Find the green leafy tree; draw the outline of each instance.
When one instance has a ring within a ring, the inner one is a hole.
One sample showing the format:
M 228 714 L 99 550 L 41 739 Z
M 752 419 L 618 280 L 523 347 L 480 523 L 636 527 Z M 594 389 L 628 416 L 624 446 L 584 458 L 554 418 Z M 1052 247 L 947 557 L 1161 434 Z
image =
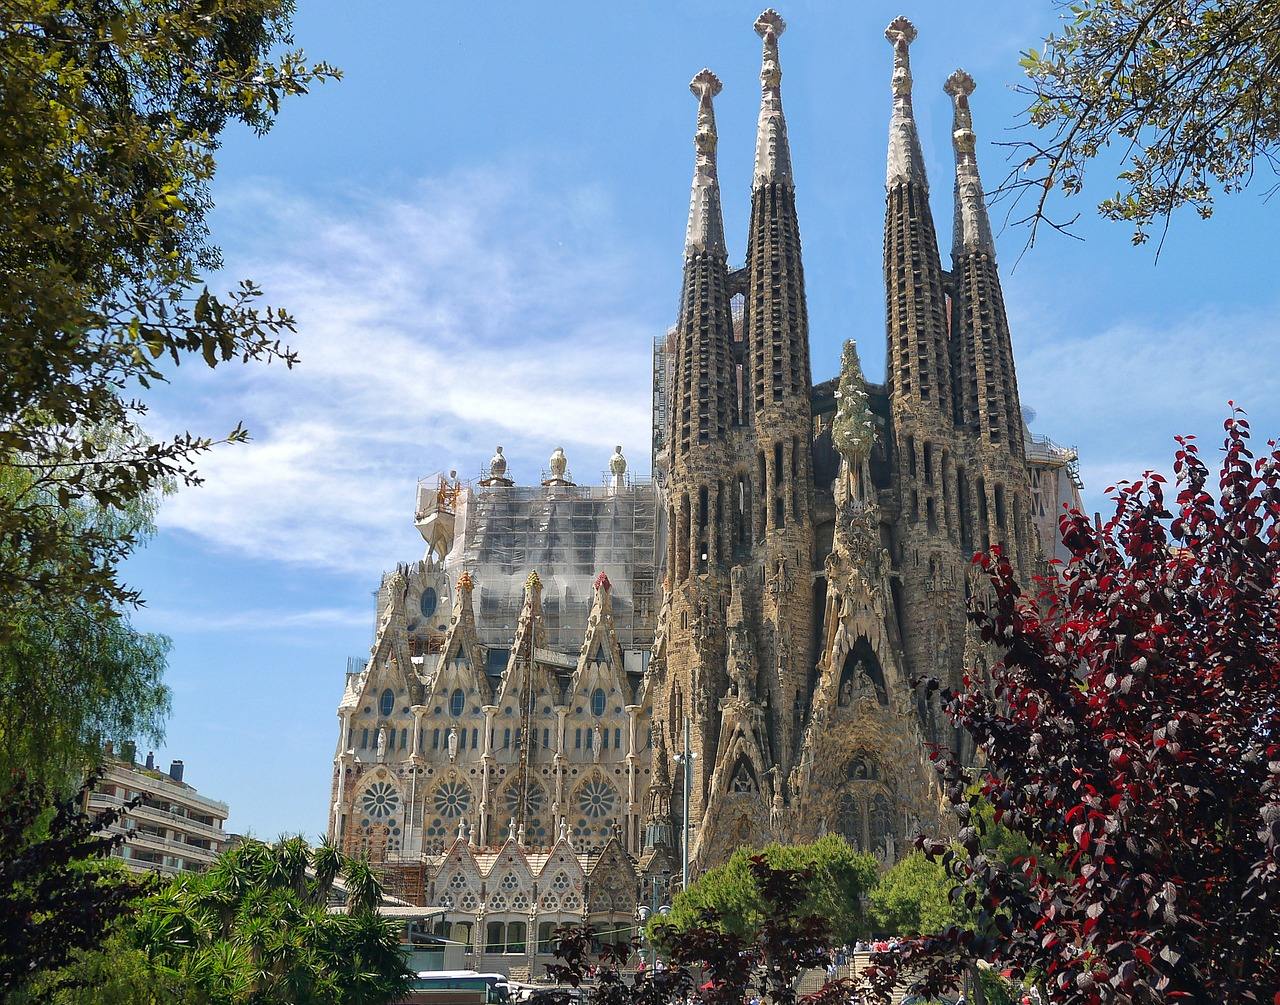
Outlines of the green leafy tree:
M 868 895 L 868 913 L 872 928 L 877 934 L 896 935 L 912 935 L 936 932 L 963 922 L 958 909 L 951 901 L 950 891 L 957 885 L 941 864 L 930 860 L 918 851 L 901 859 L 879 879 Z
M 261 292 L 248 280 L 223 297 L 203 286 L 200 279 L 223 264 L 206 226 L 219 134 L 232 121 L 262 133 L 271 126 L 282 100 L 338 73 L 325 63 L 308 65 L 289 35 L 293 0 L 8 0 L 0 6 L 0 277 L 0 467 L 27 475 L 19 491 L 0 493 L 0 601 L 37 597 L 51 604 L 127 604 L 138 597 L 118 579 L 118 565 L 134 543 L 97 521 L 70 527 L 56 516 L 77 499 L 120 511 L 169 482 L 197 483 L 194 459 L 216 440 L 186 433 L 160 443 L 136 436 L 145 405 L 138 397 L 183 360 L 194 358 L 212 367 L 234 360 L 294 363 L 295 355 L 279 340 L 295 326 L 287 311 L 260 306 Z M 239 426 L 223 440 L 245 438 Z
M 79 785 L 85 771 L 97 765 L 104 742 L 146 737 L 159 742 L 169 707 L 169 693 L 162 680 L 169 646 L 167 637 L 136 631 L 127 614 L 105 600 L 75 599 L 60 603 L 22 595 L 0 610 L 0 637 L 0 779 L 19 771 L 41 780 L 59 792 Z M 80 499 L 48 516 L 73 541 L 85 529 L 138 544 L 152 533 L 156 495 L 136 498 L 117 510 Z M 0 497 L 10 498 L 31 482 L 26 471 L 0 467 Z
M 806 894 L 796 913 L 825 918 L 833 936 L 838 941 L 852 941 L 866 930 L 860 901 L 875 882 L 877 866 L 874 856 L 856 851 L 842 836 L 828 835 L 804 846 L 771 844 L 758 853 L 741 847 L 723 864 L 709 870 L 673 899 L 671 915 L 650 920 L 647 934 L 660 945 L 669 945 L 675 934 L 704 926 L 708 911 L 715 916 L 717 926 L 728 933 L 745 938 L 754 938 L 767 916 L 768 906 L 759 885 L 760 869 L 753 864 L 756 857 L 762 858 L 769 868 L 799 875 Z
M 225 1005 L 382 1005 L 406 993 L 408 976 L 398 925 L 376 913 L 382 890 L 368 863 L 345 856 L 328 844 L 313 848 L 300 838 L 290 838 L 271 845 L 250 839 L 224 854 L 206 874 L 180 876 L 143 902 L 136 917 L 121 927 L 106 952 L 84 955 L 62 976 L 64 987 L 53 1000 L 59 1005 L 99 1005 L 104 987 L 113 1005 L 175 1005 L 192 1001 Z M 340 881 L 346 900 L 341 911 L 329 910 Z
M 91 818 L 81 807 L 93 779 L 78 793 L 58 801 L 51 800 L 44 784 L 19 776 L 13 779 L 0 803 L 0 989 L 14 993 L 48 977 L 69 961 L 76 952 L 98 948 L 114 921 L 126 916 L 147 885 L 117 864 L 101 861 L 121 839 L 102 834 L 120 817 L 120 811 L 107 811 Z
M 1103 218 L 1131 223 L 1134 243 L 1146 242 L 1156 221 L 1167 231 L 1171 213 L 1186 205 L 1206 219 L 1213 211 L 1215 191 L 1239 192 L 1249 185 L 1259 167 L 1275 169 L 1280 148 L 1280 5 L 1272 0 L 1075 0 L 1063 4 L 1063 27 L 1021 60 L 1029 82 L 1021 88 L 1030 98 L 1028 121 L 1040 131 L 1013 144 L 1016 165 L 1002 189 L 1027 200 L 1031 244 L 1041 222 L 1062 230 L 1073 221 L 1051 219 L 1046 208 L 1055 188 L 1070 196 L 1081 192 L 1089 163 L 1107 150 L 1119 155 L 1118 190 L 1097 206 Z

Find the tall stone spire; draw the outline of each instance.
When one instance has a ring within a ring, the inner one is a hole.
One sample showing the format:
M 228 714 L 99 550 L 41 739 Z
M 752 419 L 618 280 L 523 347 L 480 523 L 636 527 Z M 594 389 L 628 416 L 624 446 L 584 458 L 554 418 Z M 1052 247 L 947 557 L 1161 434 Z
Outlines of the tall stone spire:
M 917 28 L 904 16 L 898 16 L 886 27 L 885 36 L 894 48 L 894 66 L 892 78 L 893 106 L 889 137 L 886 184 L 891 187 L 898 182 L 913 182 L 927 192 L 928 184 L 912 106 L 912 80 L 909 56 L 909 46 L 917 36 Z
M 969 98 L 976 86 L 972 77 L 962 69 L 957 69 L 945 82 L 944 91 L 952 97 L 954 105 L 953 132 L 952 136 L 956 163 L 953 258 L 966 251 L 981 251 L 995 258 L 994 244 L 976 159 L 976 138 L 973 130 Z
M 947 319 L 946 278 L 942 269 L 921 150 L 912 108 L 909 48 L 917 33 L 910 21 L 900 16 L 884 32 L 893 49 L 892 108 L 888 153 L 884 256 L 887 334 L 887 374 L 893 441 L 889 446 L 896 499 L 892 533 L 897 554 L 912 557 L 899 568 L 903 644 L 909 667 L 931 666 L 948 683 L 957 677 L 960 661 L 952 658 L 947 639 L 959 638 L 963 628 L 963 599 L 955 592 L 963 571 L 959 513 L 965 509 L 955 490 L 964 481 L 966 445 L 955 431 L 952 346 Z M 945 738 L 931 733 L 931 741 Z
M 801 242 L 786 129 L 782 111 L 778 40 L 786 25 L 774 10 L 765 10 L 753 25 L 763 40 L 762 93 L 747 251 L 748 284 L 745 319 L 748 365 L 746 374 L 756 457 L 743 474 L 744 492 L 747 474 L 754 482 L 755 499 L 746 508 L 754 522 L 755 559 L 767 570 L 771 585 L 761 603 L 763 629 L 755 655 L 771 695 L 769 736 L 776 747 L 768 755 L 784 777 L 791 765 L 802 705 L 810 684 L 813 593 L 810 572 L 813 544 L 812 408 L 808 321 Z
M 690 89 L 699 101 L 695 145 L 696 154 L 685 248 L 687 255 L 697 252 L 725 255 L 726 251 L 720 193 L 717 174 L 716 151 L 718 140 L 712 99 L 722 91 L 722 83 L 712 71 L 704 68 L 691 80 Z
M 977 505 L 971 533 L 965 543 L 978 550 L 997 543 L 1026 578 L 1034 571 L 1035 543 L 1029 520 L 1030 492 L 1024 454 L 1024 435 L 1011 339 L 996 261 L 994 244 L 977 164 L 969 98 L 976 86 L 971 76 L 959 69 L 947 79 L 944 89 L 954 101 L 953 142 L 956 162 L 955 215 L 952 270 L 954 294 L 952 312 L 955 367 L 955 410 L 957 423 L 976 438 L 978 448 L 973 457 L 973 492 Z
M 758 125 L 753 185 L 753 189 L 771 181 L 792 185 L 791 160 L 785 118 L 783 113 L 780 86 L 782 75 L 778 50 L 778 40 L 787 27 L 783 19 L 774 9 L 767 9 L 755 21 L 754 28 L 763 40 L 763 54 L 761 75 L 762 97 Z
M 736 364 L 731 348 L 733 329 L 727 260 L 715 164 L 716 136 L 712 100 L 722 87 L 715 75 L 704 68 L 689 85 L 698 100 L 695 171 L 684 260 L 682 295 L 674 339 L 675 371 L 669 403 L 669 474 L 663 494 L 667 528 L 664 591 L 669 655 L 654 706 L 675 717 L 694 719 L 698 702 L 705 701 L 723 667 L 723 643 L 716 640 L 713 623 L 729 558 L 725 549 L 729 512 L 729 488 L 734 470 L 732 440 L 736 432 Z M 693 723 L 693 747 L 700 752 L 710 723 L 701 719 Z M 693 808 L 701 807 L 701 783 L 693 790 Z
M 732 423 L 734 364 L 730 354 L 732 324 L 728 290 L 728 273 L 719 188 L 716 173 L 716 131 L 712 99 L 721 89 L 721 82 L 709 69 L 703 69 L 691 80 L 690 89 L 699 101 L 695 139 L 696 158 L 685 250 L 684 276 L 677 335 L 677 371 L 671 412 L 673 425 L 670 438 L 673 463 L 702 447 L 725 438 Z
M 933 220 L 929 207 L 927 181 L 912 109 L 909 47 L 918 32 L 906 17 L 898 17 L 886 28 L 885 37 L 893 45 L 894 61 L 892 80 L 893 102 L 888 149 L 885 251 L 889 373 L 887 381 L 893 401 L 921 416 L 935 415 L 945 427 L 952 422 L 951 373 L 942 272 Z

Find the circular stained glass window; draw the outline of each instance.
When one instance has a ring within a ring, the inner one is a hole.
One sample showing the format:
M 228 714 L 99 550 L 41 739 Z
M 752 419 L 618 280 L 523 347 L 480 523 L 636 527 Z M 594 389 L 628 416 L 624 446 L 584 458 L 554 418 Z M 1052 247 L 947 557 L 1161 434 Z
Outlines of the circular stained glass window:
M 582 813 L 588 817 L 597 818 L 613 814 L 618 796 L 612 786 L 600 779 L 593 779 L 585 784 L 579 792 L 579 806 Z
M 463 782 L 451 781 L 442 784 L 436 791 L 434 799 L 434 805 L 437 813 L 448 819 L 456 819 L 468 811 L 470 804 L 471 791 Z
M 361 805 L 364 813 L 375 819 L 383 819 L 390 816 L 396 812 L 399 806 L 398 794 L 392 784 L 385 782 L 375 782 L 362 794 Z
M 438 596 L 434 588 L 428 586 L 422 592 L 419 605 L 421 614 L 425 618 L 430 618 L 436 611 L 438 604 Z
M 541 811 L 545 800 L 545 793 L 540 785 L 534 784 L 529 787 L 525 804 L 526 812 L 531 815 L 536 815 Z M 520 789 L 518 785 L 512 785 L 505 792 L 505 808 L 507 813 L 513 816 L 518 816 L 520 812 Z

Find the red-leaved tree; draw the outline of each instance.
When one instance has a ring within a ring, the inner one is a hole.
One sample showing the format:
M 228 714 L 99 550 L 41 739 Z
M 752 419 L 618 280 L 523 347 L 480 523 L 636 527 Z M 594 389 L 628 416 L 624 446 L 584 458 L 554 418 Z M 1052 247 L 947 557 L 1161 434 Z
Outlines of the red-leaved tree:
M 919 976 L 919 991 L 937 992 L 977 958 L 1039 979 L 1053 1001 L 1067 1003 L 1280 1002 L 1280 524 L 1280 454 L 1273 440 L 1262 457 L 1249 451 L 1249 425 L 1237 409 L 1229 420 L 1216 486 L 1191 437 L 1178 439 L 1175 503 L 1167 505 L 1163 478 L 1153 473 L 1115 490 L 1116 514 L 1100 530 L 1078 511 L 1063 515 L 1060 532 L 1072 558 L 1041 584 L 1038 604 L 1021 595 L 1007 563 L 996 554 L 979 557 L 993 587 L 969 617 L 1003 655 L 986 680 L 966 677 L 958 692 L 944 694 L 949 715 L 975 738 L 984 759 L 977 781 L 945 754 L 936 755 L 953 808 L 961 818 L 960 848 L 921 838 L 925 852 L 946 862 L 958 885 L 952 893 L 978 911 L 977 928 L 914 941 L 896 955 L 877 958 L 876 982 L 883 988 L 905 973 Z M 993 804 L 997 821 L 1041 852 L 1007 865 L 983 853 L 982 798 Z

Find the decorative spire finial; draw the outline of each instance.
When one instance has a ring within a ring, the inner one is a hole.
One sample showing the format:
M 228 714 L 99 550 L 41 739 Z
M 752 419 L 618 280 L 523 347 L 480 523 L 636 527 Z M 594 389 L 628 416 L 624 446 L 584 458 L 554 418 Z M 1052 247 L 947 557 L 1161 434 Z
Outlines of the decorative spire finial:
M 690 84 L 690 89 L 699 102 L 695 143 L 696 154 L 689 219 L 686 237 L 686 254 L 697 252 L 726 254 L 716 162 L 717 134 L 712 100 L 722 89 L 722 83 L 711 70 L 704 68 L 695 75 Z
M 895 95 L 910 97 L 912 80 L 910 73 L 909 47 L 919 34 L 913 23 L 904 16 L 899 16 L 892 21 L 885 30 L 885 37 L 894 46 L 894 72 L 892 84 Z
M 474 581 L 472 576 L 469 571 L 464 570 L 458 579 L 457 584 L 458 588 L 461 593 L 472 593 L 474 586 Z
M 540 578 L 536 570 L 530 572 L 526 580 L 525 588 L 528 593 L 532 593 L 536 590 L 540 590 L 542 586 Z
M 904 15 L 893 20 L 885 30 L 885 36 L 894 48 L 894 65 L 891 84 L 894 100 L 890 129 L 886 183 L 890 187 L 899 182 L 915 182 L 927 190 L 927 180 L 911 103 L 912 81 L 909 56 L 909 45 L 917 38 L 917 29 Z
M 758 125 L 753 188 L 772 183 L 779 182 L 790 185 L 792 181 L 791 162 L 785 121 L 781 101 L 780 84 L 782 76 L 777 40 L 786 29 L 785 20 L 773 9 L 767 9 L 755 20 L 754 29 L 763 41 L 763 49 L 761 74 L 762 98 Z
M 958 155 L 962 153 L 973 156 L 975 148 L 975 137 L 972 126 L 972 117 L 968 99 L 977 86 L 971 75 L 962 69 L 957 69 L 947 79 L 944 85 L 944 92 L 952 97 L 954 106 L 953 127 L 953 145 Z
M 944 91 L 953 98 L 953 145 L 956 163 L 953 255 L 957 256 L 969 251 L 980 251 L 994 257 L 994 244 L 976 159 L 976 139 L 972 126 L 972 117 L 969 98 L 977 86 L 972 76 L 962 69 L 957 69 L 948 78 L 944 85 Z

